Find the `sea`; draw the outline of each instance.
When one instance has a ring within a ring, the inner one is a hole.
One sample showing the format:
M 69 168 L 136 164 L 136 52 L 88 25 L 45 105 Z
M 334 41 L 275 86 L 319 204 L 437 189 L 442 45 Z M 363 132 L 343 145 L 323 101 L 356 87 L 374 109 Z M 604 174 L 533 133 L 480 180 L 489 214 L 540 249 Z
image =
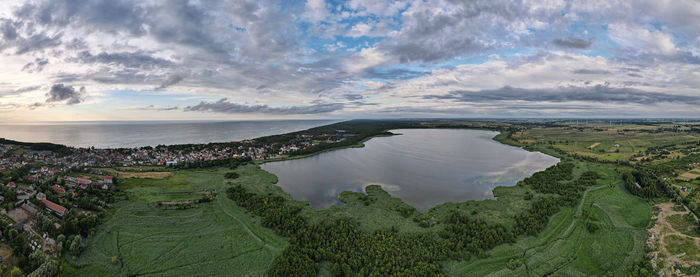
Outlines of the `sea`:
M 42 122 L 20 123 L 0 123 L 0 138 L 26 142 L 47 142 L 76 147 L 118 148 L 129 148 L 149 146 L 183 144 L 195 144 L 215 142 L 228 142 L 286 133 L 308 129 L 338 122 L 337 120 L 272 120 L 268 121 L 100 121 L 78 122 Z

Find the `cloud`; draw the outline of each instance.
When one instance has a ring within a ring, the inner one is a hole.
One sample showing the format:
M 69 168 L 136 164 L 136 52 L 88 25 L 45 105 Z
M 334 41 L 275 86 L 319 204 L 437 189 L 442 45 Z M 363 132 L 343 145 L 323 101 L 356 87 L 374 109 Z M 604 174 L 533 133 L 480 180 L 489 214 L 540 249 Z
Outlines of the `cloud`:
M 159 85 L 156 89 L 163 89 L 176 84 L 183 80 L 184 78 L 183 76 L 176 74 L 177 75 L 172 75 L 170 76 Z
M 558 103 L 565 102 L 585 102 L 650 105 L 660 103 L 673 103 L 700 104 L 700 96 L 694 96 L 678 95 L 655 92 L 650 92 L 632 88 L 619 88 L 602 85 L 583 87 L 570 86 L 546 89 L 526 89 L 507 86 L 498 89 L 474 91 L 466 91 L 462 90 L 452 91 L 444 95 L 427 95 L 422 98 L 427 99 L 436 99 L 451 100 L 459 102 L 469 102 L 480 103 L 496 101 L 552 102 Z
M 34 62 L 27 63 L 22 69 L 23 71 L 34 72 L 41 72 L 44 68 L 49 62 L 48 59 L 36 58 Z
M 288 1 L 257 0 L 157 1 L 118 0 L 113 1 L 21 0 L 0 9 L 0 62 L 4 70 L 0 77 L 0 97 L 25 109 L 54 84 L 72 84 L 77 87 L 65 86 L 80 95 L 89 90 L 96 103 L 79 107 L 85 112 L 111 98 L 103 113 L 115 118 L 122 116 L 127 104 L 154 111 L 176 107 L 147 106 L 152 103 L 177 103 L 182 111 L 187 104 L 210 113 L 230 103 L 229 110 L 251 110 L 278 115 L 333 109 L 333 115 L 362 116 L 365 111 L 403 107 L 403 111 L 427 109 L 461 112 L 469 108 L 496 109 L 485 102 L 467 102 L 458 100 L 472 95 L 478 100 L 480 92 L 491 90 L 497 95 L 489 99 L 509 98 L 528 102 L 520 107 L 501 99 L 494 102 L 527 114 L 542 102 L 519 100 L 520 94 L 538 90 L 556 101 L 573 98 L 568 91 L 578 87 L 581 94 L 591 94 L 588 88 L 602 83 L 613 99 L 608 102 L 590 102 L 622 106 L 625 101 L 615 99 L 628 96 L 633 103 L 661 97 L 645 93 L 660 93 L 670 95 L 700 95 L 697 68 L 700 58 L 700 14 L 694 1 L 549 0 L 545 1 L 474 0 L 470 1 L 437 0 L 335 1 L 322 0 Z M 82 102 L 83 96 L 54 102 L 37 102 L 42 105 Z M 499 88 L 515 83 L 520 88 L 498 94 Z M 180 113 L 184 117 L 210 118 L 216 115 Z M 28 117 L 45 116 L 56 111 L 26 113 Z M 614 88 L 631 88 L 639 91 L 621 92 Z M 246 100 L 221 102 L 214 108 L 221 98 Z M 557 102 L 562 110 L 574 104 Z M 659 105 L 646 105 L 648 110 L 661 109 Z M 36 87 L 35 91 L 20 91 L 26 87 Z M 446 95 L 453 98 L 441 100 L 435 96 Z M 426 107 L 432 101 L 443 106 Z M 163 117 L 178 113 L 158 113 Z
M 325 20 L 329 16 L 329 12 L 326 7 L 325 0 L 307 0 L 305 6 L 305 11 L 302 15 L 302 17 L 311 22 L 317 22 Z
M 573 73 L 578 74 L 584 74 L 599 75 L 603 75 L 610 74 L 611 72 L 607 70 L 597 69 L 579 69 L 574 71 L 573 72 Z
M 652 53 L 659 53 L 665 55 L 671 55 L 676 54 L 678 50 L 673 41 L 673 36 L 658 30 L 650 30 L 646 28 L 632 24 L 620 23 L 609 24 L 609 37 L 618 44 L 625 48 L 639 50 L 637 51 Z
M 0 31 L 2 34 L 4 39 L 9 41 L 14 40 L 18 37 L 18 35 L 15 27 L 11 20 L 0 20 Z
M 41 88 L 41 86 L 25 86 L 27 87 L 22 87 L 12 90 L 0 90 L 0 98 L 3 97 L 8 96 L 19 95 L 23 93 L 34 91 L 35 91 Z
M 35 34 L 27 38 L 23 38 L 17 41 L 17 49 L 15 54 L 19 55 L 31 52 L 38 51 L 48 48 L 52 48 L 61 44 L 61 38 L 62 34 L 58 34 L 51 36 L 47 35 L 43 33 L 38 33 L 40 34 Z
M 589 49 L 592 44 L 592 40 L 586 40 L 579 38 L 574 38 L 570 37 L 568 38 L 557 38 L 552 41 L 554 44 L 560 47 L 566 48 L 583 49 Z
M 157 107 L 154 105 L 149 105 L 145 107 L 130 107 L 125 109 L 130 110 L 134 110 L 153 111 L 168 111 L 179 110 L 180 108 L 175 106 L 169 107 Z
M 84 87 L 82 87 L 78 90 L 71 86 L 66 86 L 62 84 L 54 84 L 46 95 L 47 97 L 46 102 L 48 103 L 66 101 L 65 104 L 70 105 L 81 103 L 83 100 L 82 98 L 85 96 L 86 92 Z
M 167 60 L 150 56 L 146 53 L 132 52 L 119 52 L 113 53 L 101 52 L 96 55 L 92 55 L 89 51 L 82 51 L 77 57 L 71 60 L 83 63 L 97 63 L 111 65 L 120 65 L 131 68 L 150 68 L 167 67 L 173 65 L 173 63 Z
M 303 106 L 271 107 L 267 105 L 244 105 L 230 102 L 227 98 L 223 98 L 215 102 L 201 102 L 197 105 L 193 106 L 188 106 L 183 109 L 186 111 L 206 112 L 225 113 L 231 114 L 244 113 L 257 113 L 280 114 L 319 114 L 332 112 L 342 110 L 345 104 L 340 103 L 332 103 L 318 104 Z

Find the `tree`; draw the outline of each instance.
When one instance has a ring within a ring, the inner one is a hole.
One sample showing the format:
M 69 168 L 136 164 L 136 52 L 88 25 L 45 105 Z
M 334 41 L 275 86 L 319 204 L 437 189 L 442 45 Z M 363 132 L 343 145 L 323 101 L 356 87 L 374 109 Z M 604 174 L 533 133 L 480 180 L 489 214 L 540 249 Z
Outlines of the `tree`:
M 15 267 L 14 266 L 11 272 L 11 277 L 20 277 L 22 276 L 22 272 L 19 268 Z
M 70 250 L 72 254 L 76 256 L 80 253 L 81 249 L 81 236 L 77 235 L 78 236 L 75 236 L 69 248 L 69 252 Z
M 58 265 L 54 260 L 48 259 L 43 263 L 34 271 L 27 276 L 30 277 L 52 277 L 57 275 L 58 271 Z

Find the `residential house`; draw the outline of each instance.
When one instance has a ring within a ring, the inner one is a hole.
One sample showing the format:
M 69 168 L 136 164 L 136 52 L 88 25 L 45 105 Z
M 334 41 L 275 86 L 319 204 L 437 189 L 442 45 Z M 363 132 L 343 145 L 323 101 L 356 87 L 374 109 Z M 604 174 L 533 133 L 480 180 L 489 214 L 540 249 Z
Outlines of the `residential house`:
M 52 202 L 46 199 L 42 199 L 42 202 L 46 205 L 47 209 L 47 210 L 52 211 L 59 215 L 61 217 L 62 217 L 66 214 L 68 210 L 64 207 L 55 203 Z

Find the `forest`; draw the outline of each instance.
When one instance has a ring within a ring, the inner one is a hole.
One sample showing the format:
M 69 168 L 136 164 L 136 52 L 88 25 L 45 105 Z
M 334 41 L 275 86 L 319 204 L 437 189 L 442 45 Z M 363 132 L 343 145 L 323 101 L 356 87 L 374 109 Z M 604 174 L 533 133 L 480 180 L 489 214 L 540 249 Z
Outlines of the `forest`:
M 645 198 L 668 197 L 673 197 L 674 193 L 669 185 L 658 178 L 647 172 L 639 170 L 635 170 L 633 171 L 624 173 L 623 178 L 626 189 L 635 195 Z
M 70 153 L 69 147 L 62 145 L 50 143 L 35 143 L 21 142 L 0 138 L 0 144 L 15 145 L 27 147 L 31 150 L 36 151 L 51 151 L 55 152 L 59 155 L 65 155 Z
M 521 186 L 530 186 L 533 190 L 549 195 L 533 201 L 530 208 L 515 217 L 515 226 L 493 225 L 455 210 L 450 212 L 438 219 L 438 232 L 414 233 L 401 233 L 394 229 L 371 232 L 362 231 L 352 219 L 337 217 L 317 223 L 311 223 L 299 214 L 303 208 L 297 202 L 289 201 L 280 196 L 255 194 L 248 191 L 240 184 L 230 187 L 227 191 L 228 197 L 253 214 L 262 218 L 262 225 L 273 230 L 278 234 L 289 238 L 290 245 L 274 261 L 269 270 L 270 276 L 315 276 L 320 269 L 322 261 L 330 264 L 330 271 L 335 276 L 444 276 L 440 262 L 450 260 L 468 260 L 473 257 L 482 258 L 486 256 L 486 251 L 504 243 L 513 243 L 518 236 L 535 235 L 544 229 L 550 217 L 565 205 L 575 205 L 581 197 L 581 191 L 594 184 L 598 177 L 595 172 L 585 172 L 573 181 L 573 163 L 560 163 L 521 182 Z

